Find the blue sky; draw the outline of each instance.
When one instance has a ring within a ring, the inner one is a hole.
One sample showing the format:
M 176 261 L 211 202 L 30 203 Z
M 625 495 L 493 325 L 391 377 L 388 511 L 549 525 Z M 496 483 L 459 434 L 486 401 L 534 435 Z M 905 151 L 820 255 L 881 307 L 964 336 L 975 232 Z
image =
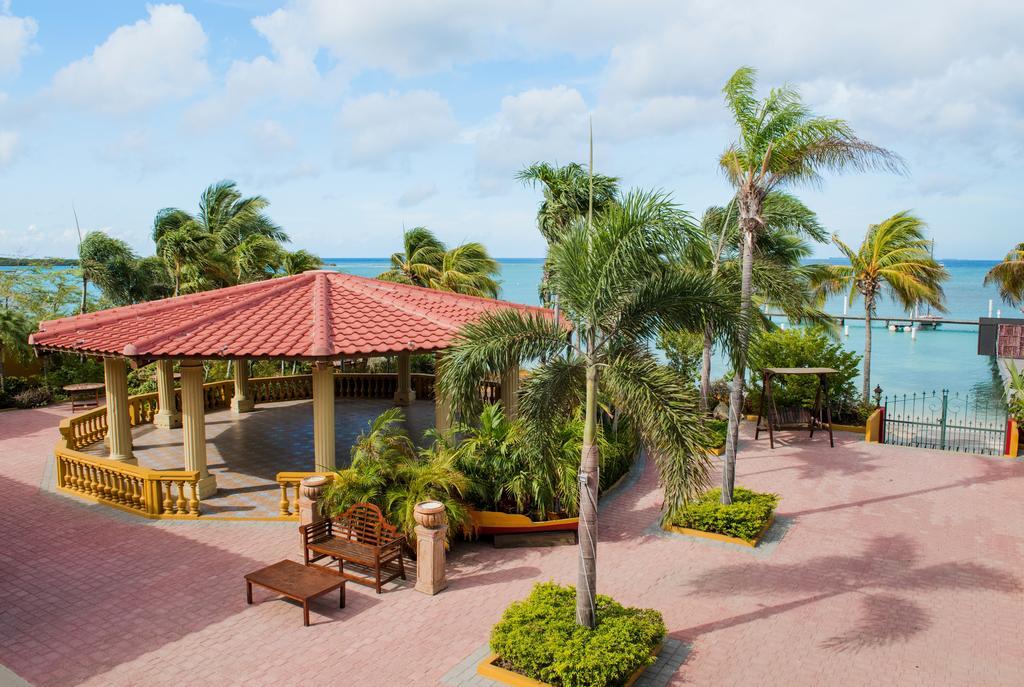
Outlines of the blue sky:
M 545 247 L 533 224 L 539 194 L 514 182 L 514 171 L 536 160 L 585 161 L 588 116 L 594 121 L 597 168 L 632 186 L 663 188 L 694 215 L 730 197 L 716 161 L 734 133 L 721 101 L 720 86 L 740 64 L 757 67 L 764 88 L 788 82 L 798 87 L 818 113 L 847 118 L 861 136 L 902 154 L 910 170 L 906 177 L 877 174 L 830 177 L 822 188 L 798 191 L 831 231 L 854 243 L 867 225 L 909 208 L 928 221 L 941 258 L 996 258 L 1021 239 L 1024 126 L 1024 3 L 1003 1 L 834 3 L 815 1 L 725 3 L 660 0 L 569 2 L 559 0 L 483 3 L 472 0 L 396 0 L 380 2 L 225 0 L 166 4 L 0 0 L 0 254 L 31 256 L 75 254 L 74 205 L 85 229 L 101 229 L 130 242 L 142 254 L 151 254 L 150 228 L 155 212 L 166 205 L 193 209 L 204 186 L 219 179 L 236 179 L 244 192 L 269 197 L 272 217 L 290 233 L 294 245 L 331 257 L 378 257 L 396 250 L 403 226 L 427 225 L 448 241 L 480 240 L 498 257 L 540 257 Z M 835 255 L 827 244 L 817 254 Z

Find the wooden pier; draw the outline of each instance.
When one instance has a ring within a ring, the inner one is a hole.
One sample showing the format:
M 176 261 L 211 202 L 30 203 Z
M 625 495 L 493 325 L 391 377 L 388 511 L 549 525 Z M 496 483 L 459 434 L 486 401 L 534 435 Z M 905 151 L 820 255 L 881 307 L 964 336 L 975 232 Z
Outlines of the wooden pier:
M 932 316 L 917 317 L 897 316 L 877 316 L 872 318 L 872 322 L 882 322 L 887 329 L 892 323 L 899 327 L 908 327 L 918 323 L 924 328 L 935 328 L 943 324 L 949 324 L 973 326 L 978 327 L 979 320 L 950 319 Z M 859 315 L 828 314 L 828 316 L 843 326 L 848 320 L 857 321 L 865 321 L 865 316 Z M 763 313 L 767 318 L 786 317 L 785 313 Z

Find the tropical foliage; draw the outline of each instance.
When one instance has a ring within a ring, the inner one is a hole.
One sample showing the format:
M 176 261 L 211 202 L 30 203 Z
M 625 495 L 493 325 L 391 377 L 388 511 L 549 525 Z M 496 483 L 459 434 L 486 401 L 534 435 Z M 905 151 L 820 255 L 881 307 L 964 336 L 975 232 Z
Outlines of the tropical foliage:
M 848 420 L 855 424 L 862 419 L 862 399 L 856 384 L 861 358 L 857 353 L 847 350 L 825 330 L 813 328 L 778 330 L 759 333 L 752 338 L 748 359 L 750 371 L 748 385 L 749 409 L 755 412 L 760 407 L 762 382 L 760 371 L 767 367 L 826 367 L 835 369 L 836 373 L 828 376 L 829 396 L 833 422 Z M 810 409 L 814 407 L 818 386 L 817 376 L 778 376 L 774 382 L 772 397 L 777 407 L 798 406 Z
M 945 310 L 942 283 L 950 275 L 931 255 L 929 242 L 924 236 L 925 223 L 905 210 L 879 223 L 870 226 L 859 248 L 855 250 L 834 236 L 832 241 L 849 261 L 850 265 L 829 265 L 819 286 L 824 295 L 846 294 L 851 305 L 858 295 L 863 299 L 865 310 L 865 338 L 862 397 L 868 399 L 871 388 L 870 381 L 872 342 L 872 321 L 878 304 L 887 294 L 909 312 L 915 305 L 927 304 L 941 312 Z
M 389 521 L 413 542 L 415 538 L 414 508 L 417 503 L 433 499 L 444 504 L 449 526 L 449 534 L 468 531 L 469 517 L 463 498 L 469 488 L 469 481 L 458 469 L 456 452 L 446 437 L 435 436 L 427 448 L 417 449 L 404 426 L 405 419 L 401 408 L 393 408 L 383 413 L 371 422 L 368 431 L 363 432 L 351 448 L 351 467 L 337 471 L 325 494 L 324 505 L 325 513 L 339 515 L 356 502 L 369 502 L 378 506 Z
M 8 354 L 19 359 L 25 359 L 32 354 L 28 344 L 28 338 L 31 331 L 31 324 L 23 314 L 7 307 L 0 309 L 0 394 L 5 392 L 5 381 L 4 358 Z
M 689 217 L 663 193 L 634 191 L 589 221 L 577 220 L 549 251 L 551 287 L 559 294 L 564 321 L 509 309 L 488 314 L 462 329 L 458 338 L 440 364 L 439 392 L 452 399 L 454 411 L 468 418 L 476 412 L 480 380 L 512 368 L 539 363 L 523 386 L 520 401 L 522 417 L 542 429 L 583 409 L 584 419 L 580 467 L 580 575 L 579 622 L 592 628 L 594 621 L 597 497 L 599 482 L 598 402 L 614 417 L 626 417 L 658 463 L 665 492 L 665 507 L 670 513 L 707 485 L 709 468 L 705 449 L 708 439 L 701 425 L 697 395 L 685 378 L 653 357 L 645 344 L 664 329 L 701 332 L 708 324 L 728 330 L 732 321 L 726 299 L 710 278 L 676 269 L 666 257 L 680 250 L 680 243 L 696 233 Z
M 624 684 L 632 673 L 654 662 L 654 651 L 665 637 L 666 629 L 662 615 L 656 610 L 626 607 L 602 594 L 596 597 L 596 623 L 593 630 L 576 624 L 573 617 L 574 587 L 549 583 L 537 583 L 528 599 L 512 603 L 491 631 L 490 648 L 499 657 L 502 667 L 546 684 L 564 687 L 604 687 Z
M 194 214 L 178 208 L 166 208 L 158 212 L 154 222 L 152 236 L 159 256 L 173 280 L 174 294 L 194 292 L 274 277 L 282 265 L 286 252 L 281 245 L 289 240 L 286 232 L 274 223 L 265 212 L 270 202 L 262 196 L 243 197 L 233 181 L 221 181 L 208 187 L 201 196 L 198 211 Z
M 500 270 L 497 261 L 491 258 L 484 246 L 476 242 L 468 242 L 448 249 L 427 227 L 416 227 L 403 232 L 403 251 L 394 253 L 391 257 L 392 268 L 378 276 L 379 279 L 468 295 L 496 298 L 500 289 L 496 278 Z
M 1001 298 L 1014 307 L 1019 307 L 1024 301 L 1024 243 L 1019 243 L 1007 254 L 1003 260 L 988 271 L 984 279 L 984 285 L 994 284 L 998 287 Z
M 872 169 L 902 170 L 902 163 L 895 154 L 859 138 L 845 120 L 815 116 L 804 103 L 796 90 L 788 86 L 772 89 L 764 99 L 756 98 L 756 78 L 754 69 L 743 67 L 736 71 L 723 88 L 725 101 L 737 127 L 737 138 L 720 157 L 720 167 L 736 191 L 735 199 L 740 231 L 740 326 L 732 354 L 736 371 L 730 397 L 729 429 L 723 474 L 722 502 L 728 504 L 732 500 L 747 351 L 753 319 L 753 269 L 758 238 L 768 225 L 764 213 L 765 200 L 770 193 L 791 187 L 820 185 L 826 172 Z

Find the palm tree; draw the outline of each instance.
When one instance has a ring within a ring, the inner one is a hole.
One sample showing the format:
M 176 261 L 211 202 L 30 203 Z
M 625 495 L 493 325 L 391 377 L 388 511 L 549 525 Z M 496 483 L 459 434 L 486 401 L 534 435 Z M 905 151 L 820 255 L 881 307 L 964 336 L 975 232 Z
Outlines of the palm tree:
M 519 171 L 516 176 L 517 180 L 534 187 L 541 186 L 544 197 L 538 209 L 537 218 L 538 228 L 550 246 L 559 241 L 572 224 L 586 215 L 591 204 L 594 212 L 600 214 L 610 205 L 616 202 L 619 194 L 618 178 L 597 174 L 590 175 L 586 168 L 576 162 L 561 166 L 544 162 L 537 162 Z M 541 303 L 547 307 L 551 305 L 553 297 L 548 284 L 549 264 L 545 261 L 540 288 Z
M 1024 243 L 1018 243 L 1005 257 L 1002 262 L 996 265 L 989 270 L 984 279 L 984 284 L 988 285 L 993 283 L 997 285 L 1002 299 L 1014 307 L 1019 307 L 1024 300 Z
M 392 269 L 379 275 L 378 279 L 425 287 L 429 286 L 430 275 L 434 273 L 440 264 L 442 255 L 446 249 L 443 243 L 426 227 L 418 226 L 403 232 L 403 251 L 394 253 L 391 257 Z
M 598 398 L 610 401 L 636 428 L 659 467 L 669 514 L 708 483 L 707 438 L 701 424 L 696 391 L 672 369 L 662 364 L 647 350 L 647 342 L 665 327 L 701 332 L 706 324 L 728 327 L 731 319 L 722 294 L 708 277 L 677 271 L 665 257 L 677 250 L 680 239 L 696 232 L 688 216 L 661 193 L 632 192 L 589 221 L 577 219 L 549 250 L 551 285 L 561 298 L 563 317 L 574 334 L 569 341 L 563 320 L 515 310 L 492 312 L 464 328 L 439 365 L 439 392 L 451 399 L 456 416 L 473 417 L 479 404 L 478 391 L 482 378 L 527 363 L 541 361 L 524 384 L 520 407 L 522 416 L 541 431 L 583 404 L 584 422 L 579 469 L 580 558 L 577 591 L 577 622 L 593 628 L 596 585 L 597 504 L 599 479 Z
M 32 352 L 28 342 L 28 338 L 33 328 L 27 318 L 19 312 L 7 307 L 0 309 L 0 393 L 4 392 L 5 380 L 4 357 L 7 350 L 20 359 L 26 359 Z
M 447 250 L 442 254 L 439 266 L 428 276 L 428 286 L 433 289 L 490 298 L 497 298 L 500 288 L 494 277 L 500 270 L 497 261 L 490 257 L 485 247 L 479 242 L 468 242 Z
M 814 213 L 795 196 L 774 190 L 765 197 L 762 210 L 766 228 L 756 238 L 754 268 L 752 276 L 753 299 L 757 305 L 780 309 L 792 320 L 822 322 L 826 318 L 814 302 L 813 287 L 814 276 L 821 266 L 801 264 L 813 252 L 805 239 L 824 241 L 827 235 Z M 739 256 L 740 232 L 735 197 L 724 207 L 711 207 L 704 212 L 700 225 L 703 242 L 695 242 L 683 260 L 687 266 L 708 271 L 713 278 L 724 280 L 729 286 L 732 293 L 739 294 L 741 267 Z M 710 404 L 711 356 L 715 333 L 707 329 L 703 336 L 700 382 L 702 407 L 707 410 Z
M 262 196 L 243 197 L 233 181 L 221 181 L 210 186 L 203 192 L 196 215 L 177 208 L 163 208 L 154 219 L 153 238 L 169 272 L 174 276 L 179 290 L 193 291 L 269 278 L 276 269 L 280 255 L 279 244 L 288 241 L 288 235 L 264 214 L 270 202 Z M 205 244 L 206 250 L 199 256 L 192 250 L 189 257 L 181 256 L 175 261 L 172 252 L 159 249 L 162 244 L 167 245 L 169 241 L 186 241 Z M 169 232 L 183 232 L 172 239 L 163 239 Z M 257 265 L 251 261 L 257 257 L 265 261 Z
M 919 304 L 927 303 L 941 312 L 945 310 L 942 282 L 948 278 L 948 271 L 931 257 L 929 241 L 923 237 L 924 221 L 904 211 L 890 217 L 879 224 L 870 226 L 859 249 L 855 251 L 835 235 L 833 241 L 851 265 L 828 265 L 819 287 L 824 296 L 847 292 L 851 304 L 859 293 L 865 302 L 865 346 L 863 360 L 863 376 L 862 397 L 868 399 L 870 392 L 870 370 L 872 343 L 871 324 L 878 303 L 886 292 L 908 310 Z
M 755 70 L 741 66 L 723 87 L 726 102 L 738 128 L 739 138 L 720 157 L 720 166 L 736 190 L 736 200 L 741 236 L 741 252 L 740 325 L 733 357 L 736 367 L 730 397 L 729 421 L 723 475 L 722 502 L 728 504 L 732 502 L 740 417 L 742 408 L 747 349 L 750 335 L 753 266 L 756 237 L 766 226 L 763 210 L 765 198 L 770 192 L 791 186 L 820 184 L 825 171 L 839 172 L 849 169 L 876 169 L 902 170 L 902 162 L 894 153 L 858 138 L 848 123 L 842 120 L 815 116 L 803 103 L 798 92 L 788 86 L 772 89 L 766 98 L 757 101 Z
M 103 282 L 107 281 L 109 276 L 109 266 L 115 262 L 122 262 L 135 259 L 135 254 L 126 242 L 112 237 L 101 231 L 90 231 L 79 243 L 79 261 L 82 277 L 82 298 L 79 312 L 84 313 L 86 309 L 88 285 L 90 281 L 103 288 Z
M 379 279 L 468 295 L 496 298 L 500 287 L 494 277 L 501 271 L 497 261 L 490 257 L 485 247 L 479 242 L 469 242 L 449 249 L 426 227 L 416 227 L 403 233 L 403 251 L 391 255 L 392 268 L 378 276 Z
M 282 256 L 281 263 L 281 271 L 286 276 L 293 276 L 307 271 L 319 269 L 323 264 L 321 258 L 303 249 L 291 252 L 287 252 Z
M 200 229 L 196 223 L 186 222 L 179 226 L 161 233 L 156 242 L 156 254 L 168 268 L 173 280 L 173 295 L 178 296 L 181 291 L 183 271 L 186 265 L 192 265 L 204 270 L 207 265 L 207 258 L 212 248 L 212 237 Z

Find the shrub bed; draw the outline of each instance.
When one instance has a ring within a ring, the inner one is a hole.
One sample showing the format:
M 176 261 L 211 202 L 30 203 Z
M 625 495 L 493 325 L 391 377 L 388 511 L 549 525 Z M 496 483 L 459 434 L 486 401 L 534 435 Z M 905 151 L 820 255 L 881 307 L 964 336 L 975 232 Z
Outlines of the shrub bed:
M 739 487 L 734 488 L 733 504 L 727 505 L 720 504 L 721 489 L 717 488 L 704 493 L 695 501 L 683 507 L 673 519 L 672 524 L 676 526 L 738 538 L 748 542 L 753 542 L 770 520 L 779 501 L 778 495 L 771 493 L 760 493 Z
M 726 420 L 714 419 L 710 419 L 705 421 L 705 425 L 711 438 L 710 448 L 724 448 L 726 442 L 728 423 Z
M 654 662 L 654 652 L 665 636 L 666 628 L 661 614 L 655 610 L 625 607 L 605 595 L 597 595 L 596 627 L 592 629 L 579 626 L 575 620 L 575 591 L 573 587 L 539 582 L 527 599 L 511 604 L 491 633 L 490 644 L 492 651 L 499 656 L 501 667 L 557 687 L 603 687 L 623 684 L 633 672 Z

